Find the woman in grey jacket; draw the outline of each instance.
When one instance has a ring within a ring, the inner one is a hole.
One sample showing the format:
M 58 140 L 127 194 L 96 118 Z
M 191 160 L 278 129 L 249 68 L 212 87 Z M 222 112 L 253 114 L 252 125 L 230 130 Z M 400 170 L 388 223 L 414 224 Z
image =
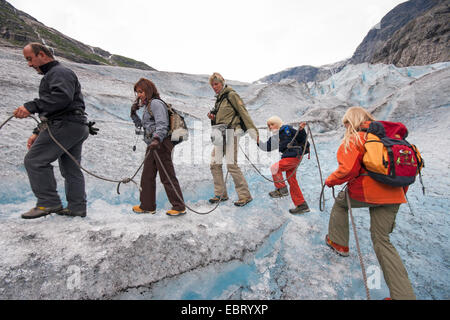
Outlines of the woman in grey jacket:
M 142 78 L 134 85 L 134 90 L 137 95 L 137 99 L 131 108 L 131 116 L 136 126 L 144 128 L 144 140 L 148 146 L 146 154 L 150 153 L 145 162 L 143 172 L 141 178 L 141 187 L 140 200 L 141 204 L 133 207 L 134 213 L 156 213 L 156 176 L 159 171 L 161 181 L 163 184 L 168 198 L 172 205 L 172 209 L 166 213 L 171 216 L 177 216 L 185 214 L 186 210 L 180 186 L 176 175 L 171 156 L 172 152 L 174 146 L 168 133 L 169 129 L 169 116 L 167 108 L 165 104 L 161 99 L 157 89 L 154 83 L 148 79 Z M 141 120 L 136 112 L 140 107 L 144 107 L 143 115 Z M 163 169 L 155 154 L 158 155 L 165 169 Z

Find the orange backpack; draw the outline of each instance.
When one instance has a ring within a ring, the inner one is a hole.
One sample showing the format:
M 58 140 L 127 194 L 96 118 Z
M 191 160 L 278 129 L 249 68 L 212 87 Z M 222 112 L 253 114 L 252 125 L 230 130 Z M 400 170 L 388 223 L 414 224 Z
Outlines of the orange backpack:
M 367 139 L 364 145 L 365 151 L 363 158 L 363 166 L 367 171 L 369 176 L 378 181 L 392 186 L 403 187 L 407 186 L 415 182 L 416 177 L 419 173 L 421 181 L 421 171 L 424 166 L 424 162 L 419 151 L 416 146 L 411 144 L 405 140 L 408 134 L 408 130 L 403 124 L 398 122 L 378 121 L 372 121 L 367 131 Z

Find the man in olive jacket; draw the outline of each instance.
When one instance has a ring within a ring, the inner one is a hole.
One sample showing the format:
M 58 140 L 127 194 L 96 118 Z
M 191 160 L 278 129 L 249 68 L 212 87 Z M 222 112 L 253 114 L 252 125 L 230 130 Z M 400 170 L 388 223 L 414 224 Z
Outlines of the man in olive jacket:
M 74 72 L 58 63 L 48 48 L 39 43 L 30 43 L 22 49 L 29 66 L 35 69 L 38 73 L 43 75 L 39 89 L 39 98 L 30 101 L 17 108 L 14 112 L 15 118 L 25 118 L 34 113 L 38 113 L 40 117 L 48 119 L 48 125 L 53 135 L 74 157 L 80 164 L 81 160 L 82 145 L 89 135 L 89 130 L 84 110 L 85 106 L 79 81 Z M 76 163 L 51 139 L 48 130 L 35 130 L 28 140 L 28 151 L 24 161 L 32 190 L 37 199 L 37 206 L 21 216 L 25 219 L 35 219 L 54 213 L 70 216 L 86 217 L 86 204 L 85 183 L 83 173 Z M 58 159 L 61 173 L 65 180 L 66 197 L 68 204 L 67 208 L 63 209 L 61 201 L 56 189 L 56 182 L 51 163 Z
M 214 73 L 210 78 L 210 84 L 216 94 L 216 103 L 214 108 L 208 115 L 212 122 L 212 126 L 218 126 L 227 129 L 224 134 L 225 140 L 225 146 L 221 143 L 215 145 L 212 152 L 211 171 L 213 176 L 215 196 L 208 201 L 215 203 L 228 200 L 228 196 L 222 170 L 222 166 L 223 156 L 226 155 L 227 163 L 227 168 L 233 179 L 239 200 L 234 203 L 237 206 L 244 206 L 252 200 L 248 185 L 237 163 L 237 157 L 239 145 L 239 133 L 243 124 L 253 139 L 258 140 L 258 131 L 251 118 L 240 96 L 235 92 L 231 86 L 225 84 L 224 78 L 219 73 Z

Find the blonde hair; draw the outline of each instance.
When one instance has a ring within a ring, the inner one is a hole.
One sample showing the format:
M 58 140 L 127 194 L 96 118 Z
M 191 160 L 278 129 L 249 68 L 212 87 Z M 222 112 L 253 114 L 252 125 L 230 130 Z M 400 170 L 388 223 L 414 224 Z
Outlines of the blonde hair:
M 344 135 L 343 141 L 345 148 L 345 153 L 348 150 L 351 139 L 357 145 L 362 145 L 362 141 L 358 132 L 361 131 L 361 126 L 364 122 L 369 121 L 375 121 L 375 118 L 365 109 L 359 106 L 355 106 L 349 108 L 343 117 L 341 122 L 345 125 L 348 124 L 346 131 Z
M 215 72 L 210 76 L 209 81 L 209 82 L 211 86 L 213 82 L 219 82 L 223 85 L 225 82 L 225 81 L 221 74 L 220 74 L 216 72 Z
M 281 118 L 277 116 L 273 116 L 271 117 L 267 120 L 267 124 L 276 125 L 279 127 L 277 128 L 281 128 L 281 127 L 283 124 L 283 122 Z

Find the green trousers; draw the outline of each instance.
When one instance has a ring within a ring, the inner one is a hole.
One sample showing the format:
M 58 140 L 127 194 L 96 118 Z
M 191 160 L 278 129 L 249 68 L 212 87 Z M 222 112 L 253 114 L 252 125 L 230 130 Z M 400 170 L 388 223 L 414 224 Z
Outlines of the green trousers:
M 391 204 L 379 205 L 366 203 L 350 199 L 352 208 L 357 208 L 368 207 L 370 212 L 370 229 L 373 246 L 387 285 L 390 291 L 391 298 L 397 300 L 415 300 L 416 298 L 406 270 L 397 251 L 390 241 L 389 234 L 393 232 L 395 225 L 395 220 L 400 204 Z M 330 240 L 340 245 L 349 247 L 349 224 L 348 207 L 346 199 L 345 192 L 341 192 L 337 197 L 331 212 L 329 224 L 329 236 Z

